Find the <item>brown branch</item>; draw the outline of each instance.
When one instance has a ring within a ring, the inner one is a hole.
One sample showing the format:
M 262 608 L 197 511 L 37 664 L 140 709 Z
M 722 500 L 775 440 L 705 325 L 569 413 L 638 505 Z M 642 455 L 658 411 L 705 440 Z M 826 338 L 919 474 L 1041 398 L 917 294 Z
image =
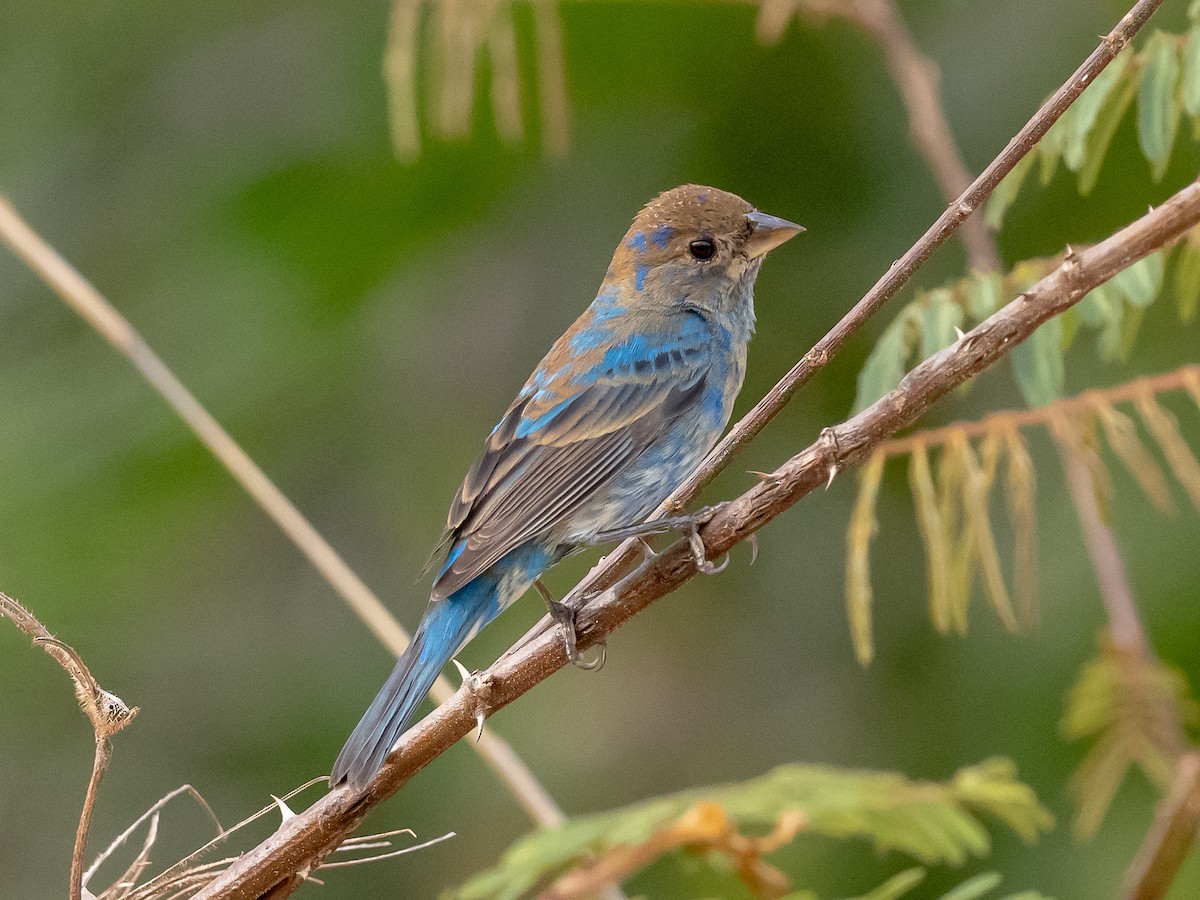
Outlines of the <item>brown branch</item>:
M 819 440 L 721 510 L 702 531 L 706 557 L 718 558 L 849 464 L 855 464 L 896 431 L 913 423 L 930 405 L 997 360 L 1031 334 L 1043 322 L 1069 308 L 1096 286 L 1200 221 L 1200 183 L 1193 183 L 1151 212 L 1089 250 L 1068 259 L 1060 267 L 956 342 L 915 367 L 894 391 L 849 420 L 824 432 Z M 402 787 L 417 772 L 477 726 L 477 715 L 487 716 L 518 698 L 566 664 L 563 644 L 557 633 L 535 636 L 522 649 L 503 658 L 404 735 L 391 759 L 364 794 L 356 795 L 344 788 L 335 790 L 292 819 L 257 848 L 251 850 L 197 896 L 209 900 L 250 900 L 270 891 L 272 897 L 285 896 L 356 826 L 371 808 Z M 580 611 L 580 648 L 595 644 L 649 604 L 671 592 L 696 574 L 696 562 L 684 540 L 648 561 L 618 585 L 602 592 Z
M 1121 896 L 1130 900 L 1158 900 L 1166 895 L 1195 838 L 1200 821 L 1200 752 L 1193 751 L 1181 756 L 1176 766 L 1174 781 L 1167 795 L 1159 804 L 1153 824 L 1137 854 L 1126 873 Z
M 72 853 L 69 896 L 72 900 L 80 900 L 83 891 L 84 869 L 87 841 L 98 788 L 111 758 L 111 737 L 128 725 L 138 713 L 138 707 L 128 707 L 120 698 L 101 688 L 79 655 L 71 646 L 55 638 L 35 617 L 16 600 L 0 591 L 0 618 L 7 618 L 59 663 L 71 678 L 79 705 L 93 727 L 95 746 L 94 761 L 77 830 Z
M 971 186 L 971 177 L 952 134 L 940 98 L 938 69 L 933 62 L 919 51 L 893 0 L 804 0 L 801 9 L 816 19 L 838 18 L 846 20 L 863 31 L 879 45 L 892 78 L 900 93 L 909 116 L 911 141 L 931 171 L 944 199 L 952 203 Z M 962 223 L 960 237 L 966 249 L 970 267 L 980 271 L 1000 270 L 1001 260 L 994 240 L 982 216 L 972 216 Z

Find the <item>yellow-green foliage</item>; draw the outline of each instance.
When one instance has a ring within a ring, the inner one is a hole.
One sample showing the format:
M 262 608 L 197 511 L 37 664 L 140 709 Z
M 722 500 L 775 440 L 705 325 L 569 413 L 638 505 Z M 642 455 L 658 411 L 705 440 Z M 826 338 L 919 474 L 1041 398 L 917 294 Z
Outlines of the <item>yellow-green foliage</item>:
M 1005 759 L 993 759 L 960 770 L 947 782 L 917 782 L 895 773 L 863 771 L 813 765 L 788 765 L 741 784 L 697 789 L 574 820 L 559 828 L 540 830 L 518 841 L 507 851 L 496 868 L 480 874 L 452 894 L 458 900 L 497 900 L 520 897 L 577 866 L 589 866 L 613 854 L 649 844 L 701 806 L 715 804 L 738 832 L 769 832 L 792 818 L 803 824 L 789 831 L 802 841 L 809 834 L 868 840 L 880 852 L 895 850 L 928 865 L 961 865 L 990 851 L 990 839 L 981 817 L 987 815 L 1000 820 L 1029 843 L 1053 825 L 1053 819 L 1028 786 L 1017 780 L 1015 766 Z M 900 896 L 920 879 L 911 873 L 902 873 L 869 896 L 877 900 Z
M 1143 44 L 1139 53 L 1122 52 L 1091 84 L 1034 148 L 999 185 L 988 204 L 987 217 L 989 225 L 997 228 L 1036 164 L 1043 184 L 1048 182 L 1063 164 L 1076 175 L 1079 191 L 1086 196 L 1095 187 L 1102 164 L 1120 124 L 1136 100 L 1138 143 L 1157 181 L 1166 171 L 1182 118 L 1190 118 L 1193 135 L 1200 134 L 1200 26 L 1200 5 L 1193 3 L 1189 13 L 1194 25 L 1185 35 L 1175 35 L 1156 30 Z

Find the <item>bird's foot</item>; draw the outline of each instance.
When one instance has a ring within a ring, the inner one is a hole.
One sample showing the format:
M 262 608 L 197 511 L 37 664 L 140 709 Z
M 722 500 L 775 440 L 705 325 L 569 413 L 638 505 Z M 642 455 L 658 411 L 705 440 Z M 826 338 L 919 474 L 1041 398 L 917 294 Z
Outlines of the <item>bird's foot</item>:
M 565 651 L 568 661 L 575 666 L 586 671 L 593 671 L 602 668 L 606 658 L 606 646 L 602 642 L 598 644 L 599 652 L 595 658 L 588 659 L 578 650 L 578 635 L 576 619 L 576 610 L 569 606 L 556 600 L 539 578 L 534 584 L 546 604 L 551 618 L 561 627 Z
M 708 560 L 706 548 L 700 535 L 698 527 L 693 527 L 686 537 L 698 571 L 706 575 L 714 575 L 719 574 L 725 570 L 729 564 L 729 558 L 727 554 L 725 559 L 718 565 Z

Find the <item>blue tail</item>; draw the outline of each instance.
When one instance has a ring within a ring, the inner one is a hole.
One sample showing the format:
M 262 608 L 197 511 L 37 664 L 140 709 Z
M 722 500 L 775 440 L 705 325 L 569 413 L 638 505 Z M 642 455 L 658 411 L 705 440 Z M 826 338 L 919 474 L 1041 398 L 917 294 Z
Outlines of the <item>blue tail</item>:
M 410 645 L 405 651 L 336 759 L 331 774 L 331 785 L 336 786 L 346 781 L 354 790 L 363 790 L 378 772 L 410 719 L 448 661 L 473 634 L 493 619 L 501 611 L 496 582 L 480 578 L 449 597 L 432 602 Z

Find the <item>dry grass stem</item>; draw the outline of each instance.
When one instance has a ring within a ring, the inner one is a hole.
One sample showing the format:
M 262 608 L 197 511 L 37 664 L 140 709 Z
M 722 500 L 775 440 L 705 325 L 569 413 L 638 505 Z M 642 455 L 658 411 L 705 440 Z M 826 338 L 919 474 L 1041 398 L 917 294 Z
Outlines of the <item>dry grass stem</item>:
M 40 278 L 140 372 L 151 386 L 183 420 L 203 444 L 300 551 L 392 654 L 399 656 L 409 644 L 409 636 L 387 608 L 320 533 L 198 401 L 120 313 L 89 282 L 31 228 L 4 197 L 0 195 L 0 237 Z M 492 731 L 472 745 L 536 823 L 547 826 L 558 825 L 565 819 L 557 804 L 511 747 Z M 456 690 L 445 677 L 439 677 L 430 694 L 438 702 L 445 702 Z

